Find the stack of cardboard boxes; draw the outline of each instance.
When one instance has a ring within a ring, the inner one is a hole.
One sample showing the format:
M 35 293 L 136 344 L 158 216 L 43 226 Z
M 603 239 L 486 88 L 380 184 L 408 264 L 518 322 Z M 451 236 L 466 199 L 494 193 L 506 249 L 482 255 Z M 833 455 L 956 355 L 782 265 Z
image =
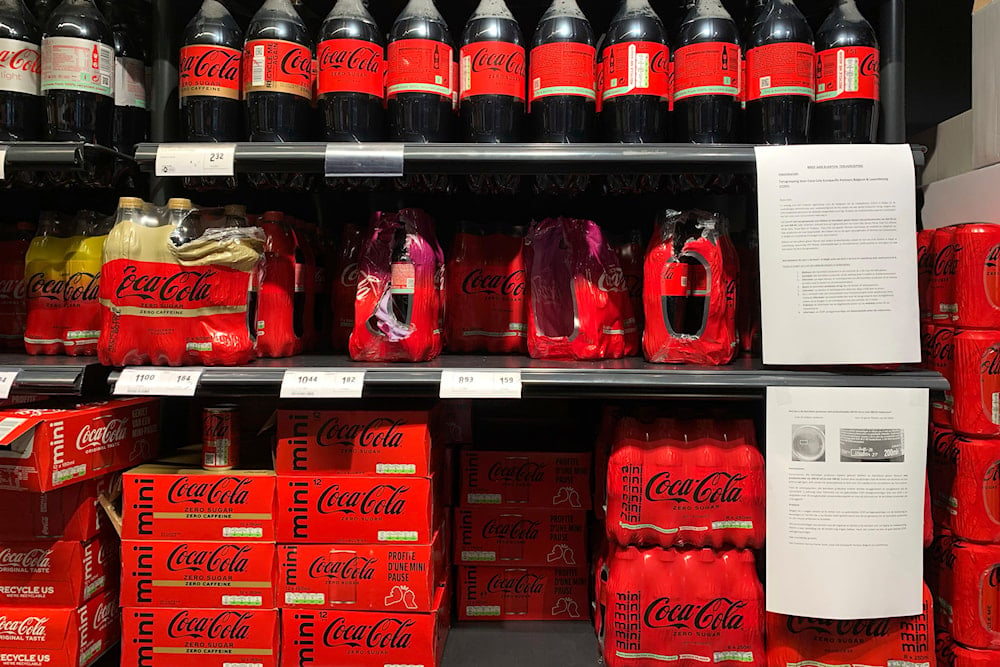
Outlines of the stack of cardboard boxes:
M 0 503 L 6 518 L 0 522 L 0 664 L 21 667 L 40 667 L 44 665 L 88 666 L 119 640 L 118 588 L 118 541 L 100 506 L 99 497 L 108 491 L 115 472 L 152 457 L 158 449 L 159 409 L 157 401 L 134 399 L 52 408 L 15 410 L 0 412 Z

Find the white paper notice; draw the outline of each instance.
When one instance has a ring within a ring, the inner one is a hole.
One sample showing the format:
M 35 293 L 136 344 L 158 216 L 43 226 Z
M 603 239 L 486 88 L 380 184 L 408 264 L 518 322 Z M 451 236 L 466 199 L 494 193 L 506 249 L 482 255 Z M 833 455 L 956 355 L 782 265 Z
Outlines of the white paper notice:
M 859 619 L 914 615 L 922 612 L 924 487 L 929 393 L 927 389 L 769 387 L 767 391 L 767 504 L 766 514 L 767 574 L 766 607 L 769 612 L 827 619 Z
M 911 363 L 920 361 L 916 252 L 915 174 L 911 149 L 905 145 L 875 146 L 823 146 L 757 147 L 763 352 L 764 364 L 860 364 Z

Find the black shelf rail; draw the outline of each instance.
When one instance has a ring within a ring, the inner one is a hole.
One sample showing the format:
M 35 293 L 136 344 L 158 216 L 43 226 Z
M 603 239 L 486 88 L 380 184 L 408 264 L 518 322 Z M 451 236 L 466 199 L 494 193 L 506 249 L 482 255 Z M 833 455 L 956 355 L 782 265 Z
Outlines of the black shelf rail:
M 17 142 L 15 143 L 0 143 L 0 148 L 5 149 L 5 170 L 10 172 L 21 171 L 81 171 L 86 169 L 96 161 L 114 159 L 132 161 L 133 157 L 103 146 L 80 142 Z
M 107 395 L 107 377 L 112 369 L 102 366 L 94 357 L 32 356 L 21 353 L 0 353 L 0 371 L 18 372 L 11 393 L 51 395 L 71 395 L 75 396 L 90 395 L 99 397 Z
M 706 173 L 755 172 L 755 146 L 744 144 L 606 144 L 596 143 L 574 144 L 463 144 L 459 143 L 415 144 L 374 143 L 370 144 L 331 144 L 316 142 L 275 144 L 242 142 L 236 144 L 234 166 L 236 173 L 256 173 L 265 172 L 326 174 L 328 165 L 335 165 L 338 175 L 371 176 L 371 170 L 365 164 L 367 154 L 384 163 L 387 154 L 397 154 L 404 174 L 501 174 L 532 175 L 558 173 L 617 174 L 640 173 Z M 144 143 L 138 145 L 135 158 L 143 171 L 153 173 L 159 144 Z M 923 166 L 925 150 L 923 146 L 912 146 L 915 166 Z
M 607 395 L 635 397 L 762 397 L 768 386 L 927 388 L 936 392 L 948 389 L 947 379 L 937 373 L 917 368 L 888 371 L 837 368 L 821 369 L 798 369 L 763 366 L 759 359 L 740 358 L 731 364 L 722 367 L 650 364 L 637 358 L 591 362 L 536 360 L 525 357 L 458 355 L 445 355 L 426 363 L 359 363 L 342 356 L 308 356 L 260 360 L 246 367 L 205 367 L 200 379 L 198 395 L 278 395 L 285 370 L 338 370 L 365 371 L 365 395 L 437 395 L 443 370 L 478 371 L 498 371 L 519 370 L 525 394 L 544 396 L 568 396 Z M 107 380 L 113 386 L 120 374 L 115 370 Z

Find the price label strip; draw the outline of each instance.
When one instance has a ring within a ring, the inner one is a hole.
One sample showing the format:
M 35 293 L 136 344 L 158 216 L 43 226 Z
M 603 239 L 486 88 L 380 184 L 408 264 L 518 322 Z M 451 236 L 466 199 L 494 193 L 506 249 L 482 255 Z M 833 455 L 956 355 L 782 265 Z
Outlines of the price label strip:
M 236 144 L 214 143 L 162 144 L 157 149 L 155 164 L 155 175 L 160 176 L 233 176 Z
M 279 398 L 362 398 L 365 378 L 365 371 L 337 371 L 305 370 L 293 370 L 289 369 L 284 372 Z
M 520 370 L 489 371 L 453 370 L 442 370 L 439 398 L 505 398 L 520 399 L 522 395 L 522 379 Z
M 137 396 L 175 396 L 188 397 L 195 396 L 204 368 L 165 369 L 142 367 L 129 367 L 122 370 L 113 390 L 114 395 Z
M 0 146 L 0 180 L 5 180 L 5 164 L 6 160 L 7 146 Z
M 0 371 L 0 400 L 6 400 L 9 396 L 11 390 L 18 374 L 18 371 Z
M 345 142 L 326 145 L 324 167 L 324 173 L 326 178 L 351 177 L 403 177 L 404 145 L 400 143 L 374 143 L 358 144 Z

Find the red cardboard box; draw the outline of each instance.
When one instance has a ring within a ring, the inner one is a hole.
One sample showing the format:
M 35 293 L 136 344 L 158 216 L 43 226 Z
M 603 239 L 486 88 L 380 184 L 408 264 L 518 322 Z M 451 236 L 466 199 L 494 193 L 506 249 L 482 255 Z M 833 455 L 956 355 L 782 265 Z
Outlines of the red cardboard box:
M 274 589 L 276 558 L 274 543 L 249 542 L 126 541 L 122 543 L 122 572 L 121 605 L 128 607 L 151 606 L 201 608 L 247 608 L 272 609 L 276 607 Z
M 358 476 L 294 477 L 278 477 L 277 499 L 280 510 L 277 515 L 276 530 L 278 542 L 365 544 L 403 543 L 424 544 L 431 542 L 434 533 L 441 523 L 438 496 L 434 478 Z
M 108 475 L 44 493 L 37 493 L 22 491 L 0 491 L 0 504 L 6 519 L 0 523 L 0 540 L 26 540 L 59 538 L 64 540 L 85 541 L 97 535 L 107 522 L 106 516 L 98 500 L 99 495 L 107 490 L 114 475 Z
M 123 475 L 123 539 L 210 541 L 239 539 L 245 541 L 274 542 L 275 487 L 276 479 L 272 471 L 234 471 L 223 473 L 167 465 L 151 464 L 134 469 Z
M 314 475 L 319 474 L 394 475 L 430 476 L 437 469 L 433 461 L 428 412 L 323 411 L 279 410 L 277 418 L 277 448 L 275 469 L 278 474 Z
M 121 399 L 57 409 L 19 409 L 0 412 L 0 483 L 0 489 L 47 491 L 117 471 L 149 460 L 157 453 L 159 438 L 159 403 L 157 399 Z
M 383 667 L 394 665 L 433 667 L 440 664 L 449 627 L 450 613 L 448 602 L 449 588 L 441 587 L 438 591 L 434 613 L 407 613 L 345 610 L 327 611 L 286 610 L 282 614 L 282 667 L 298 667 L 309 664 L 357 667 Z
M 586 620 L 589 615 L 588 580 L 590 571 L 585 563 L 575 568 L 464 566 L 458 567 L 458 620 Z
M 587 562 L 586 522 L 587 511 L 499 507 L 478 507 L 455 509 L 453 562 L 457 564 L 482 564 L 487 563 L 529 565 L 557 567 L 573 567 Z
M 95 596 L 78 608 L 44 608 L 20 607 L 0 608 L 0 667 L 87 667 L 92 664 L 120 638 L 117 592 L 113 589 Z
M 101 535 L 87 542 L 61 541 L 0 542 L 0 606 L 62 607 L 75 609 L 85 601 L 109 587 L 116 588 L 118 553 L 118 539 L 112 535 Z
M 511 505 L 525 507 L 550 507 L 562 509 L 590 509 L 592 504 L 590 485 L 592 456 L 588 453 L 507 452 L 463 450 L 461 454 L 461 504 L 465 506 L 488 505 Z
M 274 610 L 212 609 L 146 608 L 122 608 L 122 646 L 121 667 L 175 667 L 182 664 L 196 665 L 200 667 L 224 667 L 234 665 L 276 667 L 278 662 L 279 633 L 278 612 Z
M 433 610 L 437 590 L 447 574 L 443 549 L 443 534 L 439 530 L 432 544 L 416 545 L 283 545 L 278 547 L 279 576 L 278 581 L 278 605 L 283 608 L 383 610 L 401 612 L 428 612 Z

